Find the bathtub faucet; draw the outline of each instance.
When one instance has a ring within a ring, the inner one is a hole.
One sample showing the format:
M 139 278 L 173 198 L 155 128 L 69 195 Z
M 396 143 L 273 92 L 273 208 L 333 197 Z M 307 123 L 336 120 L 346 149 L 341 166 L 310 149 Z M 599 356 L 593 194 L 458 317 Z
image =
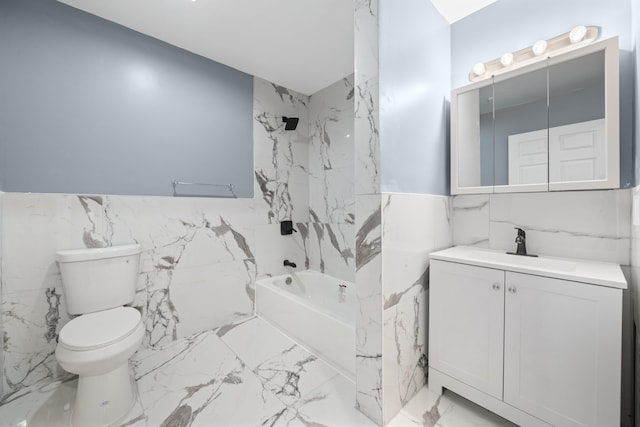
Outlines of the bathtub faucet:
M 284 260 L 283 265 L 286 267 L 296 268 L 297 267 L 296 263 L 292 262 L 288 260 Z

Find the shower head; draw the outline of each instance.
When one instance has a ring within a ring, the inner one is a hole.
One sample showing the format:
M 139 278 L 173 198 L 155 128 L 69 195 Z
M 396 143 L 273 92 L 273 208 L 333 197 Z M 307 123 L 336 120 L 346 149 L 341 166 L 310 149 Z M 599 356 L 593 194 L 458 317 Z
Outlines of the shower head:
M 295 117 L 282 117 L 283 121 L 285 124 L 285 130 L 294 130 L 296 129 L 298 124 L 299 118 Z

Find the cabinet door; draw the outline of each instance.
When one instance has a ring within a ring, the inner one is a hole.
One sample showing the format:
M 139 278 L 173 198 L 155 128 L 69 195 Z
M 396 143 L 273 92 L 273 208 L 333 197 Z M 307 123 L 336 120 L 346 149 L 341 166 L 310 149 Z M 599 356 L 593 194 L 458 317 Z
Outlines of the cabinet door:
M 504 271 L 497 270 L 441 261 L 433 260 L 430 267 L 429 342 L 429 362 L 430 366 L 494 397 L 502 400 L 503 368 L 504 296 Z
M 556 426 L 619 426 L 621 342 L 621 319 L 622 297 L 620 290 L 549 278 L 506 272 L 505 314 L 505 338 L 504 401 Z

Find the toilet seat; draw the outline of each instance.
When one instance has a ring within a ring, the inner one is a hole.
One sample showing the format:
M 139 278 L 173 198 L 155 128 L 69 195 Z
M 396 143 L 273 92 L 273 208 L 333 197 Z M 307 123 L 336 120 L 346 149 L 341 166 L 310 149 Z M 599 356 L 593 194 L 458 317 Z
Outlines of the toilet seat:
M 139 311 L 131 307 L 117 307 L 112 309 L 82 315 L 73 319 L 64 326 L 60 332 L 59 337 L 59 343 L 68 349 L 84 351 L 91 350 L 107 346 L 122 340 L 132 334 L 141 322 L 141 316 Z

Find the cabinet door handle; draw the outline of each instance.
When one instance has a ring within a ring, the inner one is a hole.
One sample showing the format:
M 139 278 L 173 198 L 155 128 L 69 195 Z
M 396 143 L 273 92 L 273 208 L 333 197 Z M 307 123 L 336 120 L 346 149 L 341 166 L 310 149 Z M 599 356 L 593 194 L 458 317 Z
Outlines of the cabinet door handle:
M 514 287 L 510 287 L 509 286 L 508 291 L 511 293 L 515 294 L 516 292 L 516 288 Z
M 498 283 L 495 283 L 492 285 L 492 289 L 496 290 L 500 290 L 501 287 L 500 286 Z

